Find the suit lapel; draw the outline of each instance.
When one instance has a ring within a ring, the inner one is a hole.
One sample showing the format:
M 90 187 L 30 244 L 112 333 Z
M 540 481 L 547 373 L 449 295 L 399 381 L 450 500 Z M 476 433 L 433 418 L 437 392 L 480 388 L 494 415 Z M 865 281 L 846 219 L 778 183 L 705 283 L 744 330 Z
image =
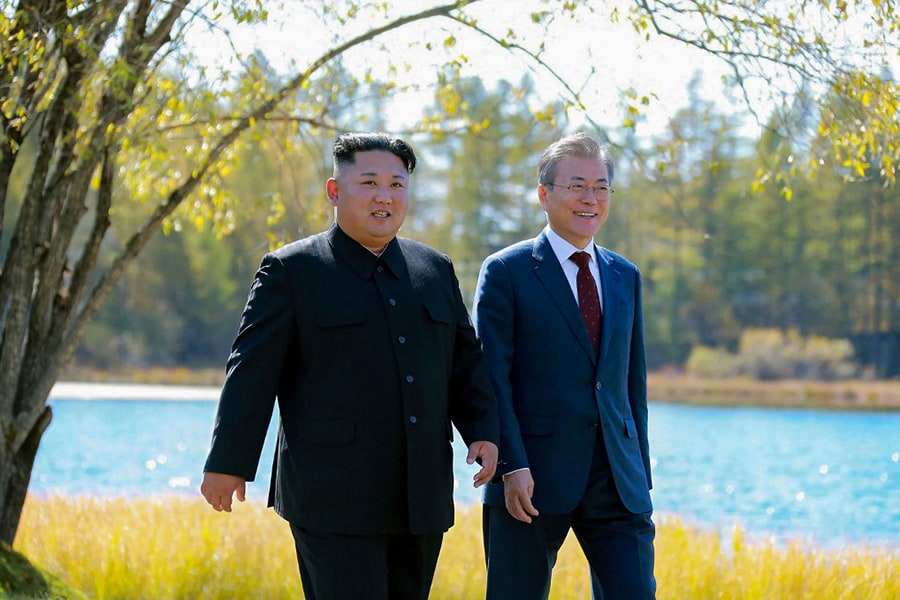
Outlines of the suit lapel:
M 620 307 L 621 299 L 619 292 L 621 284 L 621 274 L 617 265 L 605 249 L 601 247 L 595 247 L 595 255 L 597 259 L 600 273 L 603 314 L 603 324 L 598 363 L 602 364 L 608 351 L 613 329 L 615 325 L 614 315 Z
M 534 272 L 537 278 L 557 306 L 568 325 L 572 333 L 578 340 L 584 351 L 590 356 L 592 360 L 597 360 L 586 330 L 575 298 L 560 264 L 543 231 L 535 240 L 533 246 L 532 257 L 535 261 Z

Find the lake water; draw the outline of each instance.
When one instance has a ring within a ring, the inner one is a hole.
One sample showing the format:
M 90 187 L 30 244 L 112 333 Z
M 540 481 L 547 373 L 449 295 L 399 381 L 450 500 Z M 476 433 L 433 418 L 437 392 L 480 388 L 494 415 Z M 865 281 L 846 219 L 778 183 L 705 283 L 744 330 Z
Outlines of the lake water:
M 738 524 L 752 538 L 768 538 L 779 542 L 798 539 L 824 547 L 837 547 L 850 543 L 878 544 L 900 549 L 900 413 L 859 413 L 741 408 L 714 408 L 650 403 L 650 433 L 654 483 L 653 498 L 657 519 L 677 514 L 691 524 L 727 532 Z M 42 495 L 142 496 L 168 494 L 196 495 L 215 412 L 216 390 L 209 388 L 57 386 L 50 400 L 55 415 L 39 450 L 32 476 L 31 493 Z M 474 469 L 464 463 L 465 447 L 456 444 L 457 503 L 478 503 L 481 492 L 470 487 Z M 274 449 L 273 426 L 263 452 L 257 483 L 249 485 L 248 497 L 264 502 Z

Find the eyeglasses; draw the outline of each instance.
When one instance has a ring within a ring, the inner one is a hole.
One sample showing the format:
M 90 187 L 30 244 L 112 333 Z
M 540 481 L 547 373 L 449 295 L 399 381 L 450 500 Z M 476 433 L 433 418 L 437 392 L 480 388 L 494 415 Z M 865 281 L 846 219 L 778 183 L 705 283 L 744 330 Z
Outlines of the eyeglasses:
M 607 198 L 614 193 L 613 189 L 606 185 L 590 186 L 578 183 L 567 185 L 562 185 L 551 183 L 545 183 L 546 186 L 560 188 L 567 190 L 572 197 L 582 197 L 586 195 L 588 191 L 592 192 L 596 198 Z

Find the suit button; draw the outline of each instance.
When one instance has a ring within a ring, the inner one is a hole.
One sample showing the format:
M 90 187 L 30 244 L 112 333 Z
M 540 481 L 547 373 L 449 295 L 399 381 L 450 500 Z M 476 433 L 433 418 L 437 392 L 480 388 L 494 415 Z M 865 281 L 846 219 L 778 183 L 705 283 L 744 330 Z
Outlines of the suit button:
M 384 271 L 384 267 L 382 265 L 378 265 L 376 268 L 376 270 L 378 273 L 382 273 Z
M 416 424 L 417 421 L 417 417 L 415 416 L 410 416 L 409 418 L 409 422 L 413 424 Z
M 413 383 L 414 381 L 414 377 L 411 375 L 407 375 L 405 379 L 407 383 Z
M 595 384 L 595 388 L 598 390 L 601 390 L 602 388 L 602 382 L 598 380 Z
M 389 305 L 393 307 L 397 305 L 397 303 L 396 299 L 392 298 L 391 297 L 388 301 Z
M 405 344 L 406 342 L 406 338 L 403 336 L 399 336 L 398 338 L 398 342 L 401 344 Z

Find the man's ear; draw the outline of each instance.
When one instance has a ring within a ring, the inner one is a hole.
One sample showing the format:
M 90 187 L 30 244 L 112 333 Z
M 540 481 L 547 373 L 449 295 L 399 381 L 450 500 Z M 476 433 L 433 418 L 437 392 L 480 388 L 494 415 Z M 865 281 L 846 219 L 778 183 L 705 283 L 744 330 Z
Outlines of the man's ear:
M 326 183 L 326 193 L 330 203 L 332 206 L 336 206 L 337 201 L 339 196 L 339 188 L 338 183 L 335 178 L 329 178 Z
M 538 184 L 537 189 L 537 195 L 539 200 L 542 207 L 544 207 L 547 200 L 547 187 L 541 184 Z

